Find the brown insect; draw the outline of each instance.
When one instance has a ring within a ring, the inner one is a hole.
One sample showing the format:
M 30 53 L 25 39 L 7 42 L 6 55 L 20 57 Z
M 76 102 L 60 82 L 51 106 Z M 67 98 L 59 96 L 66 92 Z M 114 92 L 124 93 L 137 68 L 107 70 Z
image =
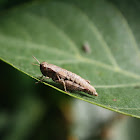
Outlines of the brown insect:
M 78 75 L 69 71 L 58 66 L 51 64 L 46 63 L 48 62 L 44 62 L 40 63 L 33 55 L 33 58 L 39 63 L 41 72 L 42 72 L 43 76 L 45 76 L 45 78 L 52 78 L 53 81 L 59 83 L 64 86 L 65 93 L 66 92 L 68 91 L 66 90 L 78 91 L 82 91 L 87 93 L 91 95 L 98 96 L 98 95 L 94 87 L 90 85 L 90 81 L 86 80 L 82 78 Z

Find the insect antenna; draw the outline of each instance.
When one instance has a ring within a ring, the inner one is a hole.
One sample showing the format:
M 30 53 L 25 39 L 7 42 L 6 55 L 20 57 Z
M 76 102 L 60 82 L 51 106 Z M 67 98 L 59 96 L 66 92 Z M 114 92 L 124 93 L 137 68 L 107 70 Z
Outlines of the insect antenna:
M 35 65 L 40 66 L 40 65 L 32 63 L 32 65 Z
M 38 59 L 37 61 L 37 57 L 36 59 L 33 55 L 32 57 L 39 63 L 40 66 L 40 63 Z

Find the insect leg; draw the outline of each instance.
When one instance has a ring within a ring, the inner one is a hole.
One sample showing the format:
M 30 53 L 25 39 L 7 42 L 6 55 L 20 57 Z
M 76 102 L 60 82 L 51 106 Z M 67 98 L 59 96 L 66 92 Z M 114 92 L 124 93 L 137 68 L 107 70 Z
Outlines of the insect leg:
M 85 89 L 83 87 L 71 81 L 67 80 L 65 80 L 65 84 L 68 90 L 75 91 L 83 91 Z
M 62 81 L 64 88 L 65 92 L 67 92 L 65 83 L 63 79 L 60 80 Z
M 50 77 L 45 76 L 47 77 L 43 78 L 43 75 L 39 77 L 41 79 L 37 82 L 34 83 L 37 84 L 41 82 L 43 82 L 44 79 L 49 79 Z
M 63 79 L 59 79 L 61 78 L 56 74 L 57 77 L 59 82 L 61 83 L 61 81 L 64 87 L 65 92 L 67 92 L 65 83 Z
M 45 79 L 50 79 L 50 77 L 46 76 Z
M 85 81 L 88 82 L 90 85 L 90 81 L 88 80 Z

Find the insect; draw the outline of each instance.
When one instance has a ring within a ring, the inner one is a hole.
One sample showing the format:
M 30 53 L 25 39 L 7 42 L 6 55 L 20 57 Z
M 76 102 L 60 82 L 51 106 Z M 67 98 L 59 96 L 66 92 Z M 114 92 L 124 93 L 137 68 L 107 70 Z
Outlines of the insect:
M 90 85 L 90 81 L 84 79 L 78 75 L 69 71 L 58 66 L 51 64 L 46 63 L 48 62 L 44 62 L 40 63 L 34 56 L 32 57 L 39 63 L 40 69 L 42 73 L 45 78 L 52 78 L 53 81 L 58 83 L 62 85 L 63 85 L 65 92 L 67 92 L 67 90 L 78 91 L 82 91 L 87 93 L 91 95 L 98 96 L 98 94 L 93 86 Z
M 87 42 L 83 44 L 82 48 L 85 53 L 90 54 L 91 52 L 91 48 L 89 44 L 87 43 L 89 42 Z

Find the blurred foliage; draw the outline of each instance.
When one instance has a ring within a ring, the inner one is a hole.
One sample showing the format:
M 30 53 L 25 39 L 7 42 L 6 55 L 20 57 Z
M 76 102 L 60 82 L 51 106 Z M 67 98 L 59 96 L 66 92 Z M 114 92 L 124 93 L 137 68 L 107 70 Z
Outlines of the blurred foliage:
M 0 102 L 0 139 L 8 140 L 37 139 L 55 139 L 59 138 L 63 140 L 67 139 L 68 127 L 69 122 L 65 116 L 65 113 L 70 110 L 63 110 L 67 107 L 69 109 L 70 97 L 60 94 L 54 92 L 57 92 L 53 89 L 49 87 L 47 87 L 41 84 L 36 85 L 34 80 L 33 80 L 27 76 L 19 72 L 13 68 L 2 62 L 0 63 L 1 71 L 1 78 L 0 85 L 1 92 L 0 97 L 1 95 Z M 54 134 L 55 131 L 55 136 Z
M 10 8 L 20 5 L 24 4 L 25 3 L 33 1 L 34 0 L 11 0 L 13 1 L 9 0 L 0 0 L 0 11 L 9 9 Z

